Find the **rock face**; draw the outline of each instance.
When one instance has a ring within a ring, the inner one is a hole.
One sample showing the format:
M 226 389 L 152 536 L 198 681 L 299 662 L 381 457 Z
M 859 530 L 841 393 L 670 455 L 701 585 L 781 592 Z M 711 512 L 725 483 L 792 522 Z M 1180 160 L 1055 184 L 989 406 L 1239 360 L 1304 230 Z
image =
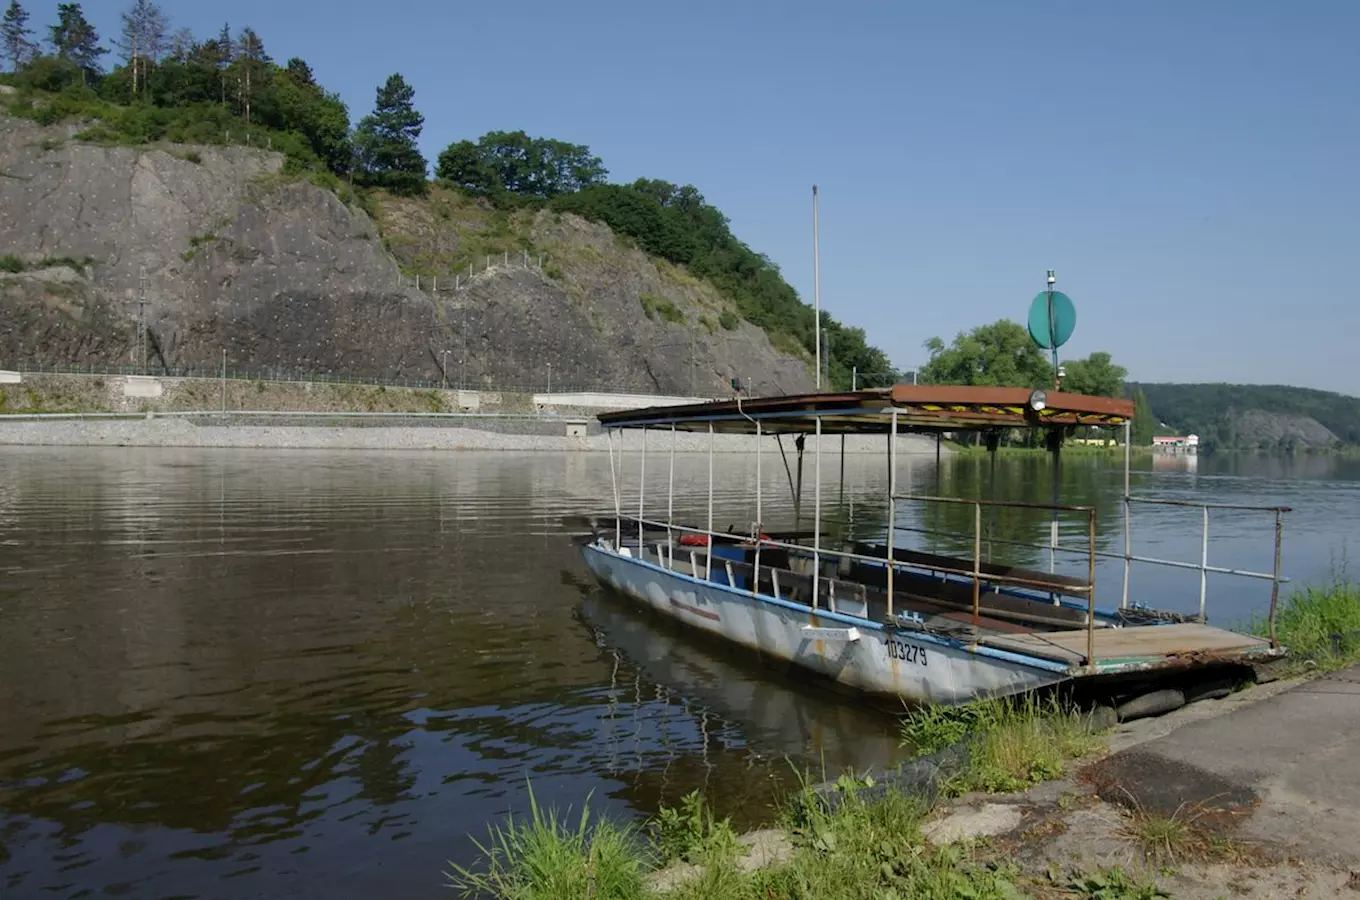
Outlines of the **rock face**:
M 18 256 L 25 271 L 0 277 L 0 368 L 19 363 L 106 366 L 136 365 L 140 297 L 145 297 L 148 371 L 219 368 L 225 350 L 231 367 L 440 381 L 446 363 L 449 383 L 528 389 L 586 388 L 708 395 L 727 392 L 728 379 L 739 376 L 758 394 L 810 389 L 813 378 L 807 360 L 775 350 L 764 332 L 731 316 L 728 302 L 709 285 L 627 246 L 607 229 L 566 215 L 523 216 L 524 243 L 551 263 L 483 266 L 436 291 L 417 289 L 409 272 L 433 250 L 467 252 L 486 243 L 476 221 L 436 217 L 427 201 L 384 201 L 375 218 L 342 202 L 334 192 L 282 174 L 281 156 L 251 149 L 173 146 L 151 149 L 101 147 L 74 141 L 75 128 L 48 127 L 0 115 L 0 256 Z

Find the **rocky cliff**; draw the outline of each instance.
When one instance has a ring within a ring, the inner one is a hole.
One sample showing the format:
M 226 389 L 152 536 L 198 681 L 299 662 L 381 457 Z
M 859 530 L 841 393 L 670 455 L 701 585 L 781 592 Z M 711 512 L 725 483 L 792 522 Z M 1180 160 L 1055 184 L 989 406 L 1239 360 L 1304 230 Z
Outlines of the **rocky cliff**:
M 226 350 L 230 366 L 439 381 L 447 363 L 449 381 L 469 386 L 610 388 L 710 395 L 726 392 L 729 379 L 740 376 L 758 394 L 810 389 L 813 376 L 805 356 L 775 348 L 762 330 L 741 321 L 713 286 L 671 265 L 654 261 L 600 225 L 544 212 L 509 215 L 442 190 L 419 200 L 380 198 L 346 204 L 335 191 L 283 174 L 280 155 L 242 148 L 171 146 L 152 148 L 104 147 L 76 141 L 77 126 L 44 127 L 0 114 L 0 253 L 14 272 L 0 272 L 0 369 L 19 362 L 117 367 L 136 363 L 139 310 L 145 310 L 148 369 L 217 368 Z

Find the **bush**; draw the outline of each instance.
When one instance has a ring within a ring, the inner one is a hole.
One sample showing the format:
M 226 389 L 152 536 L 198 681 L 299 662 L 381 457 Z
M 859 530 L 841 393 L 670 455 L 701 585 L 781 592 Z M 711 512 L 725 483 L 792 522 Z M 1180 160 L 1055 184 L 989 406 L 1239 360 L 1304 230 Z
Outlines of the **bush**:
M 642 294 L 639 299 L 645 314 L 649 319 L 658 320 L 673 324 L 682 324 L 687 321 L 684 313 L 669 299 L 652 294 Z
M 740 320 L 738 316 L 730 310 L 723 310 L 720 315 L 718 320 L 720 325 L 724 330 L 731 331 L 736 330 L 739 324 Z
M 22 260 L 18 257 L 14 255 L 4 255 L 0 257 L 0 271 L 17 274 L 23 271 L 25 266 Z

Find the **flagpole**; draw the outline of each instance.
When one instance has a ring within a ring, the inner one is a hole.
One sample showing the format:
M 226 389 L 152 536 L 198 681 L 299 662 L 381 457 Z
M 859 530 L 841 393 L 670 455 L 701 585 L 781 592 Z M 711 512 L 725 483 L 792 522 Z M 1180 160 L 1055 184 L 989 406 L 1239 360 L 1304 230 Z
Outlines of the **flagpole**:
M 814 184 L 812 188 L 813 198 L 814 252 L 814 272 L 815 348 L 816 387 L 819 392 L 822 386 L 821 339 L 820 334 L 820 292 L 819 269 L 818 220 L 818 187 Z

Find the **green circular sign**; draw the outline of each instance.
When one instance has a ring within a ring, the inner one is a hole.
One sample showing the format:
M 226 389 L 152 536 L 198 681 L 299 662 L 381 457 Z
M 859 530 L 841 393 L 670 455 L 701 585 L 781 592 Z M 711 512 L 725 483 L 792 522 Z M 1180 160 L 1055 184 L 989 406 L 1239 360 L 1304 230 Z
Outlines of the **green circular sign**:
M 1076 318 L 1075 306 L 1068 296 L 1058 291 L 1042 291 L 1034 298 L 1028 315 L 1028 330 L 1031 337 L 1040 348 L 1047 349 L 1055 349 L 1066 343 L 1072 335 L 1075 328 Z

